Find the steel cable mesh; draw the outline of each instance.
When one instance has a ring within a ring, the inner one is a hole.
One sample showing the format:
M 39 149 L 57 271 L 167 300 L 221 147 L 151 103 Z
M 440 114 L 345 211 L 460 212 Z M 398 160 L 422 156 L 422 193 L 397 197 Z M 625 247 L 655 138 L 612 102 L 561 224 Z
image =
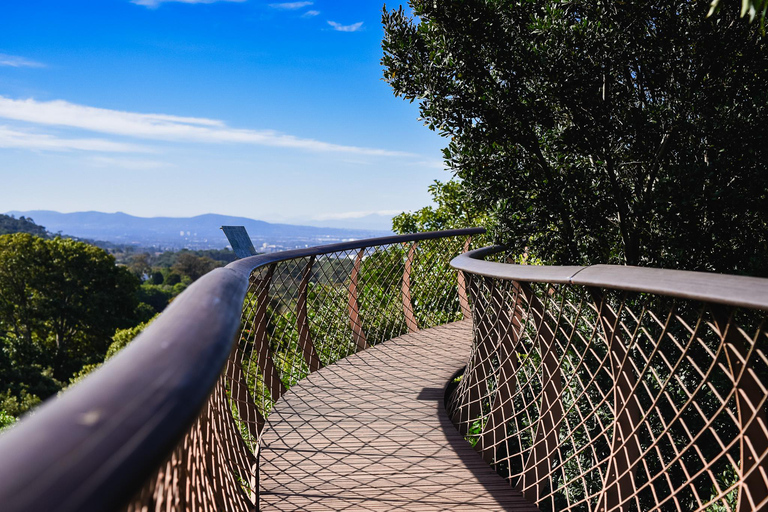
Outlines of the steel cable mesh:
M 252 452 L 257 454 L 260 432 L 275 400 L 290 387 L 313 371 L 359 351 L 407 332 L 461 319 L 456 273 L 449 265 L 451 259 L 467 248 L 465 237 L 455 237 L 402 244 L 392 244 L 289 260 L 255 269 L 243 309 L 241 336 L 229 364 L 227 389 L 234 417 L 241 435 Z
M 768 490 L 768 436 L 765 421 L 768 369 L 764 313 L 643 294 L 601 290 L 561 284 L 523 283 L 472 275 L 470 289 L 473 306 L 474 346 L 466 369 L 448 403 L 448 411 L 459 430 L 483 457 L 542 510 L 696 510 L 717 511 L 756 510 L 765 505 Z
M 255 457 L 238 434 L 226 394 L 225 381 L 226 377 L 222 375 L 198 418 L 182 441 L 160 466 L 157 472 L 124 509 L 130 512 L 173 510 L 204 510 L 253 511 L 256 497 Z

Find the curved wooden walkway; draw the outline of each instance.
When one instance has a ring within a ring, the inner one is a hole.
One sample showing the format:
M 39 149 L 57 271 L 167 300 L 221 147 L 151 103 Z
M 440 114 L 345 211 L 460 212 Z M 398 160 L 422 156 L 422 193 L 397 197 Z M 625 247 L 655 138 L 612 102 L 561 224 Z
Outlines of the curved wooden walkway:
M 450 378 L 465 365 L 471 342 L 471 323 L 465 321 L 401 336 L 338 362 L 311 375 L 290 389 L 276 404 L 270 416 L 263 440 L 260 481 L 262 510 L 406 510 L 493 510 L 538 511 L 490 468 L 454 428 L 444 409 L 444 388 Z

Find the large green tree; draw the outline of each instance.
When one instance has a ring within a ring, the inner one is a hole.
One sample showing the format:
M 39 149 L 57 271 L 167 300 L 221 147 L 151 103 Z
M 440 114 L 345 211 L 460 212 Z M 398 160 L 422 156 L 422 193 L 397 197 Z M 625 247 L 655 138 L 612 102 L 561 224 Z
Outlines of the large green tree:
M 39 365 L 40 369 L 50 366 L 56 379 L 65 380 L 85 362 L 102 359 L 116 329 L 132 326 L 135 322 L 137 279 L 124 268 L 115 265 L 114 258 L 101 249 L 81 242 L 60 238 L 49 240 L 22 233 L 0 236 L 0 338 L 8 361 L 18 365 Z
M 707 17 L 708 2 L 675 0 L 574 2 L 557 0 L 411 0 L 414 18 L 402 9 L 384 12 L 384 76 L 399 96 L 418 102 L 424 123 L 451 140 L 444 152 L 447 165 L 462 180 L 471 200 L 491 214 L 497 239 L 521 251 L 527 247 L 546 262 L 568 264 L 623 263 L 768 275 L 768 144 L 768 49 L 756 26 L 745 22 L 734 9 L 722 9 L 717 16 Z

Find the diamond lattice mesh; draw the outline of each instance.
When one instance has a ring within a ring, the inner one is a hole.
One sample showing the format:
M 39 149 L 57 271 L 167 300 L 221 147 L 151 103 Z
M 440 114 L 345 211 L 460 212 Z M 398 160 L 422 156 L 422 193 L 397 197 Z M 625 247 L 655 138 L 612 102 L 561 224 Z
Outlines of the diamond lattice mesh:
M 545 283 L 524 283 L 472 275 L 470 289 L 473 304 L 474 348 L 466 369 L 449 402 L 449 413 L 459 429 L 483 457 L 542 510 L 695 510 L 722 511 L 759 509 L 766 501 L 768 439 L 765 420 L 767 369 L 764 313 L 651 295 Z

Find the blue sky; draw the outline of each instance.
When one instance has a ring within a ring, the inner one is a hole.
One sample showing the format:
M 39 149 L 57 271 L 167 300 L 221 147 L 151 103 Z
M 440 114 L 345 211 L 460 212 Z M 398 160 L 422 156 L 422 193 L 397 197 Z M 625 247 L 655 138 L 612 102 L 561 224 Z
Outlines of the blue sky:
M 71 0 L 27 1 L 2 3 L 0 24 L 0 211 L 33 209 L 122 211 L 139 216 L 187 216 L 211 212 L 277 221 L 291 221 L 351 218 L 367 213 L 412 210 L 430 203 L 427 187 L 434 179 L 448 179 L 439 150 L 446 142 L 419 123 L 417 106 L 396 98 L 381 78 L 381 3 L 377 1 L 329 1 L 267 2 L 256 0 Z

